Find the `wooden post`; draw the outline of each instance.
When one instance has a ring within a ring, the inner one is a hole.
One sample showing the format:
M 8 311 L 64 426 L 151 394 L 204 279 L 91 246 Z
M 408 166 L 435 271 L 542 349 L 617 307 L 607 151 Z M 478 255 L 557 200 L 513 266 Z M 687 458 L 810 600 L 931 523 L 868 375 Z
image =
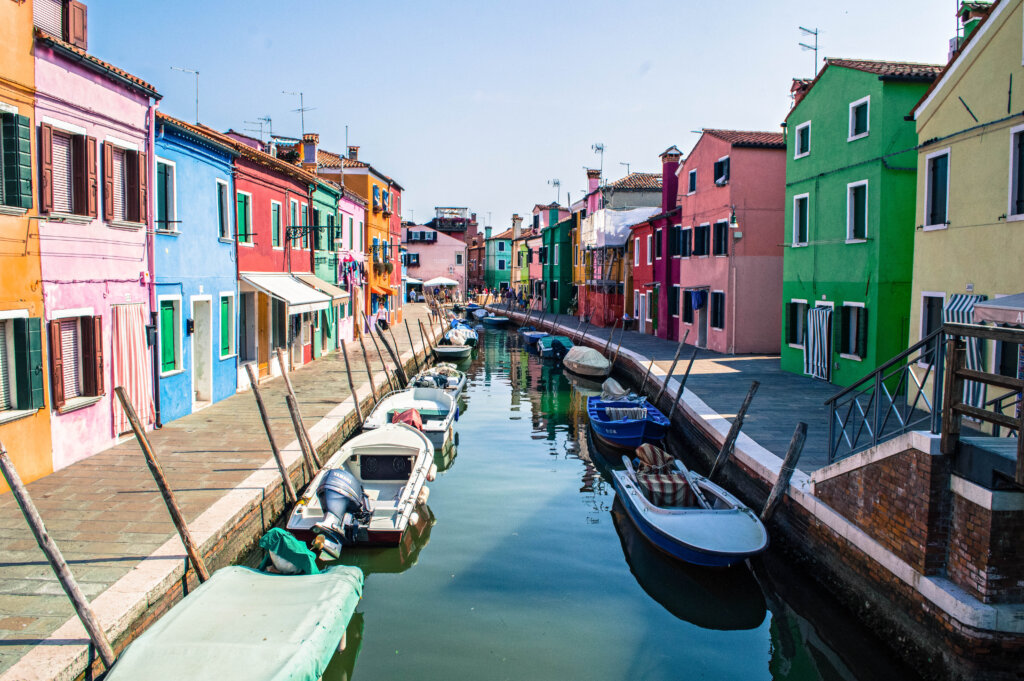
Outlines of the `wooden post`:
M 698 349 L 695 345 L 683 377 L 677 390 L 676 395 L 667 417 L 670 423 L 675 410 L 683 394 L 688 377 L 690 374 Z
M 708 476 L 709 481 L 722 468 L 731 454 L 734 448 L 735 442 L 739 435 L 746 412 L 759 386 L 759 382 L 755 380 L 751 382 L 751 386 L 733 422 L 720 451 Z
M 114 652 L 86 597 L 78 585 L 59 549 L 48 533 L 43 522 L 2 442 L 0 442 L 0 468 L 39 546 L 45 555 L 64 591 L 71 601 L 91 640 L 108 670 L 112 667 L 116 659 Z
M 617 361 L 626 330 L 625 328 L 625 324 L 623 324 L 623 327 L 620 333 L 620 336 L 612 362 L 613 366 Z
M 578 343 L 582 344 L 584 338 L 586 337 L 586 333 L 591 323 L 589 317 L 588 317 L 582 333 L 579 336 Z
M 294 395 L 289 394 L 285 396 L 286 401 L 293 425 L 305 463 L 309 470 L 310 480 L 318 472 L 321 467 L 313 452 L 312 448 L 307 446 L 308 442 L 304 438 L 305 427 L 298 408 L 297 401 Z
M 390 391 L 394 392 L 396 388 L 392 380 L 382 353 L 375 334 L 373 332 L 373 327 L 364 313 L 364 319 L 366 322 L 369 330 L 369 334 L 377 352 L 382 365 L 382 368 L 387 378 Z
M 655 360 L 652 358 L 649 362 L 647 369 L 638 392 L 641 395 L 645 394 L 646 384 L 649 377 L 651 373 Z
M 609 336 L 606 343 L 602 354 L 607 355 L 609 351 L 610 347 L 614 334 L 614 332 L 618 326 L 620 319 L 616 318 L 610 331 Z
M 408 320 L 406 317 L 403 321 L 410 343 L 410 347 L 413 357 L 414 361 L 414 365 L 418 374 L 420 371 L 420 366 L 416 349 L 414 343 L 410 328 L 408 324 Z
M 667 388 L 670 379 L 677 365 L 685 341 L 680 341 L 677 347 L 673 360 L 661 386 L 661 387 L 653 401 L 656 408 L 659 404 L 661 398 Z
M 422 320 L 417 320 L 420 335 L 425 355 L 424 359 L 424 363 L 426 366 L 431 350 L 431 346 L 427 339 L 422 322 Z
M 354 404 L 356 413 L 360 428 L 363 426 L 363 419 L 351 372 L 350 364 L 345 340 L 341 344 L 348 383 Z
M 375 405 L 377 404 L 376 388 L 373 374 L 371 361 L 366 349 L 364 338 L 360 336 L 359 341 L 367 372 L 372 394 L 371 395 Z M 384 369 L 386 374 L 386 366 Z
M 290 503 L 296 503 L 297 495 L 280 452 L 273 434 L 265 406 L 258 384 L 258 378 L 250 363 L 246 363 L 245 367 L 258 408 L 263 425 L 269 441 L 272 452 L 282 477 L 285 498 Z
M 963 341 L 960 337 L 950 336 L 946 340 L 945 369 L 944 385 L 946 389 L 943 401 L 942 412 L 942 431 L 940 443 L 940 450 L 944 455 L 951 456 L 955 454 L 961 428 L 961 417 L 959 413 L 954 407 L 962 402 L 963 397 L 964 383 L 963 379 L 959 377 L 958 370 L 964 367 L 965 349 Z
M 395 376 L 400 389 L 408 385 L 408 378 L 401 363 L 396 351 L 397 349 L 393 350 L 389 344 L 379 325 L 376 330 L 381 342 L 387 351 L 396 369 Z
M 290 380 L 289 372 L 285 365 L 284 352 L 282 348 L 277 348 L 277 355 L 288 394 L 295 403 L 295 408 L 298 415 L 298 423 L 299 429 L 296 434 L 299 440 L 300 446 L 304 452 L 304 456 L 307 452 L 316 466 L 310 469 L 311 477 L 322 466 L 305 426 L 298 407 L 297 398 Z
M 576 341 L 574 339 L 578 337 L 578 333 L 583 324 L 583 319 L 580 319 L 577 326 L 572 334 L 571 333 L 570 340 Z
M 777 479 L 770 492 L 760 516 L 762 522 L 767 522 L 773 514 L 777 506 L 781 501 L 790 485 L 790 481 L 805 442 L 808 427 L 806 423 L 798 422 L 784 459 Z
M 183 515 L 148 439 L 133 407 L 123 387 L 117 386 L 114 390 L 126 414 L 133 431 L 140 445 L 150 471 L 155 480 L 188 555 L 195 569 L 200 582 L 205 582 L 210 576 L 203 559 L 193 540 Z

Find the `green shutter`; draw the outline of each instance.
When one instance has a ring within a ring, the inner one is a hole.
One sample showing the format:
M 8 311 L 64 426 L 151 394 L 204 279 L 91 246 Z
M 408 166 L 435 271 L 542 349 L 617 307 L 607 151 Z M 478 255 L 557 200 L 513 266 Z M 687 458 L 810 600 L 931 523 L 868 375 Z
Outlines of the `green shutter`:
M 157 212 L 156 219 L 157 223 L 156 228 L 166 230 L 172 226 L 168 223 L 168 208 L 167 171 L 168 167 L 166 164 L 157 162 L 156 167 L 157 171 L 156 186 L 157 194 L 156 198 Z
M 866 308 L 859 308 L 857 323 L 856 354 L 862 358 L 866 358 L 867 332 L 867 327 L 868 317 Z
M 43 379 L 43 362 L 41 320 L 37 318 L 22 318 L 13 320 L 15 354 L 16 402 L 18 409 L 39 409 L 45 406 Z
M 2 159 L 0 166 L 0 196 L 4 205 L 28 209 L 32 207 L 31 132 L 31 127 L 28 117 L 11 113 L 4 113 L 0 122 L 0 155 Z
M 230 299 L 227 297 L 221 297 L 221 334 L 220 353 L 222 357 L 230 354 L 231 346 L 231 320 Z
M 238 194 L 236 202 L 236 229 L 238 237 L 238 241 L 242 243 L 248 243 L 250 239 L 249 228 L 249 196 L 242 194 Z
M 173 302 L 167 301 L 162 301 L 160 305 L 161 343 L 161 371 L 166 372 L 175 370 L 177 366 L 175 355 L 175 342 L 174 307 Z

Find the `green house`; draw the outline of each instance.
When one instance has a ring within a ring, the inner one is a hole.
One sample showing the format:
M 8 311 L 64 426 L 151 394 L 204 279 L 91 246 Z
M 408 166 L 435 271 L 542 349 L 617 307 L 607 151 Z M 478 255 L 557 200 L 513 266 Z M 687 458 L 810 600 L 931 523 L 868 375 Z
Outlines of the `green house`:
M 541 252 L 546 305 L 546 311 L 561 314 L 567 313 L 575 294 L 575 288 L 572 283 L 573 279 L 572 264 L 572 231 L 577 225 L 578 213 L 562 221 L 542 229 L 543 246 Z
M 312 215 L 310 219 L 313 243 L 313 272 L 317 278 L 336 288 L 338 283 L 338 252 L 340 245 L 335 241 L 341 236 L 340 215 L 338 207 L 342 191 L 336 184 L 322 179 L 315 184 L 312 194 Z M 335 298 L 330 307 L 317 313 L 320 317 L 314 329 L 313 340 L 313 356 L 317 358 L 339 346 L 339 321 L 341 317 L 351 314 L 350 300 Z M 322 291 L 328 295 L 337 296 L 343 293 L 338 289 Z
M 794 81 L 795 104 L 787 118 L 786 204 L 781 365 L 785 371 L 809 375 L 844 386 L 849 386 L 907 347 L 915 227 L 916 137 L 914 123 L 904 119 L 935 78 L 942 67 L 918 64 L 860 60 L 830 59 L 812 82 Z
M 499 234 L 485 239 L 485 284 L 488 288 L 502 290 L 509 288 L 511 277 L 512 253 L 512 228 Z

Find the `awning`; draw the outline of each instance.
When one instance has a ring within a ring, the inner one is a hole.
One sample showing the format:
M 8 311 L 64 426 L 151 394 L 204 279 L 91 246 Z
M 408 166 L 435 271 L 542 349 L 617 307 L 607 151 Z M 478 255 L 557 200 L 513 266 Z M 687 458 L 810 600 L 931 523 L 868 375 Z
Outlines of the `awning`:
M 460 283 L 450 278 L 439 276 L 426 281 L 423 285 L 430 286 L 458 286 Z
M 330 307 L 331 298 L 290 275 L 282 273 L 240 273 L 239 277 L 241 281 L 266 294 L 283 301 L 289 306 L 289 314 L 296 314 L 324 309 Z
M 295 277 L 310 286 L 331 297 L 335 301 L 350 299 L 350 294 L 337 286 L 319 278 L 311 274 L 296 274 Z
M 403 280 L 408 284 L 412 284 L 416 285 L 423 284 L 423 281 L 417 278 L 411 277 L 407 277 Z
M 1020 326 L 1024 326 L 1024 292 L 976 303 L 974 309 L 975 322 L 980 323 L 984 322 Z
M 394 289 L 387 287 L 382 286 L 375 284 L 371 284 L 370 288 L 372 293 L 384 296 L 395 295 Z
M 968 294 L 953 294 L 944 306 L 942 315 L 944 323 L 971 324 L 975 323 L 975 306 L 986 300 L 987 296 Z M 984 371 L 981 345 L 978 338 L 973 336 L 967 338 L 966 364 L 968 369 L 979 371 Z M 965 381 L 963 399 L 965 403 L 980 408 L 984 405 L 986 388 L 984 384 L 972 381 Z

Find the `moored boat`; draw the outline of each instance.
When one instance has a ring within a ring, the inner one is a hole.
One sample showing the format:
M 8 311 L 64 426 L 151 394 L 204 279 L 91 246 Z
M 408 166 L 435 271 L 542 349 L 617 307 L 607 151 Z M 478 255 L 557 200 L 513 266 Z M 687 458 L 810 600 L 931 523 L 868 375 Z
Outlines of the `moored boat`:
M 480 320 L 485 326 L 494 327 L 501 327 L 506 325 L 510 321 L 508 317 L 491 314 L 480 318 Z
M 610 374 L 612 366 L 610 361 L 595 349 L 584 346 L 573 346 L 562 359 L 563 366 L 574 373 L 591 378 L 604 378 Z
M 626 401 L 610 401 L 598 396 L 592 396 L 587 399 L 587 411 L 591 428 L 598 440 L 611 446 L 633 450 L 645 443 L 658 443 L 664 440 L 669 424 L 668 419 L 654 406 L 646 402 Z
M 363 423 L 363 430 L 368 431 L 382 428 L 392 423 L 396 415 L 415 410 L 418 414 L 422 424 L 421 429 L 436 449 L 443 446 L 452 438 L 454 422 L 458 415 L 457 400 L 444 390 L 436 388 L 412 387 L 387 394 L 380 400 Z
M 768 543 L 768 535 L 762 523 L 750 509 L 720 486 L 701 476 L 690 472 L 677 460 L 653 445 L 647 444 L 637 447 L 635 463 L 627 456 L 622 457 L 624 469 L 611 471 L 616 491 L 630 517 L 640 532 L 659 549 L 680 560 L 697 565 L 720 567 L 732 565 L 764 550 Z
M 478 334 L 465 320 L 455 319 L 451 323 L 452 328 L 445 334 L 445 339 L 450 340 L 452 344 L 463 344 L 472 346 L 476 346 L 479 338 Z M 461 343 L 456 342 L 452 335 L 458 335 L 461 339 Z
M 548 335 L 538 339 L 537 344 L 538 353 L 541 357 L 561 359 L 574 345 L 568 337 L 557 335 Z
M 454 364 L 442 362 L 421 371 L 410 379 L 410 386 L 415 387 L 440 388 L 457 398 L 462 393 L 467 381 L 466 373 L 458 370 Z
M 523 326 L 518 329 L 518 333 L 519 335 L 527 345 L 531 345 L 536 344 L 539 339 L 549 335 L 546 331 L 539 330 L 532 326 Z
M 441 360 L 460 360 L 470 357 L 472 350 L 472 346 L 466 345 L 437 345 L 433 347 L 434 354 Z

